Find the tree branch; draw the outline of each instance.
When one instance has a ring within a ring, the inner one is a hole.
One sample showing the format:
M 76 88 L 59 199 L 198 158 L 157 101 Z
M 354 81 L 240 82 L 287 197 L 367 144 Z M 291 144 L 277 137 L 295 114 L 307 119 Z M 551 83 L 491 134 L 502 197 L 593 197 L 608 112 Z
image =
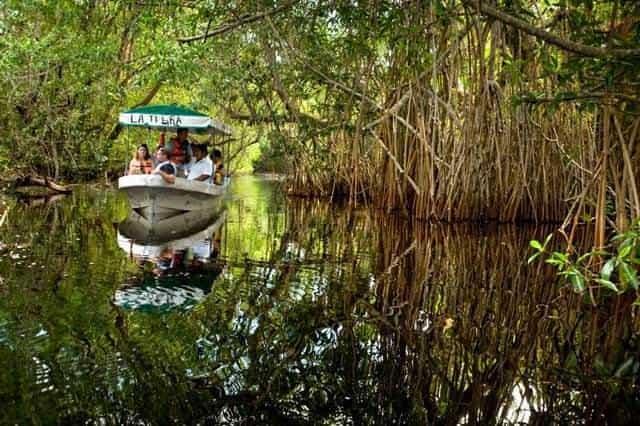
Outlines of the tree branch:
M 147 94 L 144 99 L 139 102 L 132 107 L 132 108 L 136 108 L 147 105 L 148 103 L 152 101 L 155 96 L 160 89 L 164 81 L 160 80 L 155 83 L 155 84 Z
M 44 187 L 58 193 L 71 193 L 72 189 L 68 186 L 60 184 L 46 177 L 38 176 L 34 175 L 18 176 L 13 182 L 14 187 L 35 186 Z
M 158 80 L 155 84 L 150 90 L 145 97 L 145 98 L 130 108 L 135 108 L 146 105 L 151 102 L 158 92 L 163 84 L 162 80 Z M 119 125 L 119 123 L 116 123 L 109 134 L 108 140 L 114 140 L 118 137 L 122 130 L 122 126 Z
M 640 57 L 640 49 L 630 49 L 610 48 L 596 47 L 583 44 L 564 39 L 548 31 L 538 28 L 519 18 L 513 16 L 489 5 L 481 0 L 462 0 L 465 4 L 485 15 L 493 18 L 506 24 L 558 47 L 562 49 L 582 56 L 602 58 L 611 57 L 619 58 L 636 57 Z
M 286 123 L 296 123 L 297 121 L 295 118 L 289 115 L 279 114 L 270 115 L 250 114 L 245 114 L 230 110 L 226 110 L 227 114 L 229 118 L 236 120 L 249 122 L 249 124 L 266 123 L 271 123 L 275 121 Z
M 626 94 L 620 93 L 596 92 L 591 93 L 560 94 L 554 97 L 546 97 L 526 96 L 522 98 L 522 102 L 530 104 L 537 104 L 559 102 L 568 102 L 611 98 L 629 102 L 640 103 L 640 99 Z
M 299 2 L 299 0 L 295 0 L 289 2 L 270 11 L 257 14 L 258 15 L 242 15 L 239 19 L 224 23 L 210 32 L 206 32 L 202 34 L 194 36 L 178 38 L 177 41 L 181 43 L 187 43 L 205 39 L 218 36 L 234 30 L 240 27 L 266 18 L 277 14 L 290 8 L 294 5 Z

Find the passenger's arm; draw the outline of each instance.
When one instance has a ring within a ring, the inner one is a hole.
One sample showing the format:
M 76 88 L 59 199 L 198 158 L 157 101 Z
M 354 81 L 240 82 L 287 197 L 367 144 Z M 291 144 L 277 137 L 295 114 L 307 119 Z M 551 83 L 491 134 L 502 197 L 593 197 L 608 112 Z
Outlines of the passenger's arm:
M 160 171 L 160 174 L 165 181 L 166 182 L 170 184 L 174 184 L 175 182 L 176 176 L 165 172 Z
M 210 175 L 206 174 L 202 174 L 194 179 L 194 180 L 201 181 L 207 181 L 210 177 Z
M 224 171 L 221 169 L 217 170 L 216 171 L 214 177 L 214 183 L 218 185 L 222 185 L 224 182 L 224 176 L 225 178 Z
M 157 170 L 159 171 L 155 171 L 154 174 L 158 174 L 162 177 L 164 181 L 170 184 L 176 183 L 175 182 L 175 175 L 167 173 L 161 170 Z

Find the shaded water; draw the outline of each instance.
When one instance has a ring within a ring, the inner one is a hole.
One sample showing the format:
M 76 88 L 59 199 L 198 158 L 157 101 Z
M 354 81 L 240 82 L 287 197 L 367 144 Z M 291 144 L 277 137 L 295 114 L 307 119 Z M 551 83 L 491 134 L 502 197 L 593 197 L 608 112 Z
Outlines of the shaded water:
M 40 204 L 5 199 L 0 211 L 10 209 L 0 233 L 0 424 L 102 423 L 111 424 L 224 424 L 245 422 L 267 424 L 358 424 L 627 423 L 639 412 L 637 319 L 630 303 L 620 301 L 591 309 L 579 297 L 557 285 L 553 272 L 540 265 L 526 266 L 529 239 L 544 237 L 551 230 L 529 227 L 413 224 L 400 218 L 333 206 L 319 201 L 284 199 L 275 182 L 249 177 L 235 178 L 223 225 L 186 246 L 137 244 L 139 252 L 117 230 L 128 214 L 127 202 L 114 191 L 87 188 L 77 190 L 73 196 Z

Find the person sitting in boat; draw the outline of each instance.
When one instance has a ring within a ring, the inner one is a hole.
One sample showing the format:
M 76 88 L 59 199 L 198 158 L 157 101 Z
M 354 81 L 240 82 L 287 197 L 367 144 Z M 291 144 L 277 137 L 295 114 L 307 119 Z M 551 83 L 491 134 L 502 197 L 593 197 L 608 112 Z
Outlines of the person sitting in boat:
M 213 173 L 213 166 L 210 159 L 207 156 L 207 147 L 203 144 L 192 144 L 192 147 L 194 158 L 189 168 L 189 173 L 187 177 L 188 180 L 193 180 L 209 182 Z
M 169 142 L 165 144 L 164 133 L 161 133 L 159 146 L 167 149 L 172 161 L 176 168 L 176 172 L 177 176 L 186 176 L 188 170 L 187 170 L 193 154 L 191 145 L 188 139 L 189 134 L 188 129 L 182 128 L 178 128 L 176 136 L 171 138 Z
M 222 160 L 222 152 L 218 149 L 214 149 L 211 155 L 213 162 L 214 175 L 213 182 L 214 184 L 221 185 L 224 183 L 224 166 Z
M 158 174 L 162 177 L 164 181 L 171 184 L 175 183 L 176 173 L 176 168 L 174 164 L 170 161 L 170 154 L 166 148 L 159 148 L 157 151 L 156 156 L 158 163 L 152 174 Z
M 149 153 L 149 150 L 146 144 L 141 144 L 137 149 L 134 155 L 134 158 L 130 161 L 128 169 L 126 174 L 129 175 L 148 174 L 152 173 L 154 168 L 152 159 Z

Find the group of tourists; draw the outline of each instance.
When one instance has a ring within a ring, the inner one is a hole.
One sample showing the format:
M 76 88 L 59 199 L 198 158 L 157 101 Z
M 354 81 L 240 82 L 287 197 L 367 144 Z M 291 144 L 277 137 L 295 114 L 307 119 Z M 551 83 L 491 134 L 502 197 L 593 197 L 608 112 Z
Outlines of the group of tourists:
M 168 183 L 174 183 L 176 177 L 183 177 L 189 180 L 194 180 L 221 185 L 224 181 L 224 168 L 222 160 L 222 154 L 220 150 L 214 149 L 209 158 L 207 144 L 192 143 L 188 139 L 188 129 L 178 129 L 177 135 L 165 143 L 164 132 L 160 137 L 160 141 L 154 155 L 151 154 L 147 145 L 142 143 L 137 149 L 133 158 L 130 162 L 126 174 L 130 175 L 141 174 L 158 174 Z

